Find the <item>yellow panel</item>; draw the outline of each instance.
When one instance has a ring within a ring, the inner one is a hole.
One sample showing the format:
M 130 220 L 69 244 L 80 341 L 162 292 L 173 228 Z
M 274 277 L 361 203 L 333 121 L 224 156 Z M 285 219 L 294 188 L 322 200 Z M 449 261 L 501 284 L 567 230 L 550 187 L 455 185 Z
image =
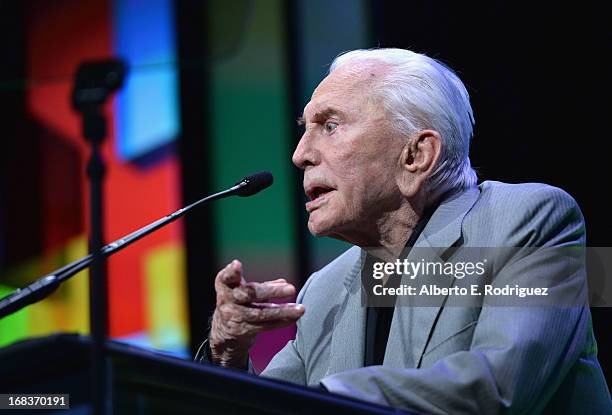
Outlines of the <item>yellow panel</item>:
M 43 335 L 58 331 L 87 333 L 89 325 L 88 308 L 89 301 L 88 296 L 88 271 L 84 270 L 67 281 L 52 295 L 38 304 L 31 306 L 30 323 L 30 336 Z M 86 237 L 82 235 L 69 242 L 62 252 L 66 264 L 87 255 L 87 246 Z
M 88 272 L 85 270 L 64 283 L 57 291 L 47 298 L 20 311 L 0 321 L 0 346 L 5 345 L 24 338 L 45 335 L 59 331 L 87 333 L 89 329 L 88 300 Z M 59 265 L 76 260 L 87 254 L 86 236 L 82 235 L 69 242 L 66 246 L 51 256 L 55 258 L 61 258 Z M 41 265 L 42 262 L 49 262 L 49 258 L 28 261 L 28 266 L 31 270 L 46 268 L 46 265 Z M 5 289 L 3 294 L 8 294 L 11 290 Z
M 151 250 L 145 257 L 145 266 L 147 302 L 146 304 L 148 332 L 151 340 L 152 346 L 156 348 L 172 350 L 185 348 L 187 341 L 187 323 L 185 269 L 185 252 L 181 242 L 175 241 Z

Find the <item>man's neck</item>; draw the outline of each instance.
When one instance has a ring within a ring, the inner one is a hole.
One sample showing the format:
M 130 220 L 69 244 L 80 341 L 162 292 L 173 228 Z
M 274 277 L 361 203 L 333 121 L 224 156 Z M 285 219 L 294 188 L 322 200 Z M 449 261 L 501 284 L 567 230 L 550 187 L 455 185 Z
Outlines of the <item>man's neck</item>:
M 407 242 L 413 232 L 422 215 L 412 211 L 401 214 L 397 213 L 387 218 L 382 218 L 378 225 L 379 233 L 379 238 L 376 244 L 368 247 L 364 247 L 369 253 L 381 259 L 389 261 L 395 260 L 399 257 Z
M 386 261 L 393 261 L 399 257 L 406 244 L 422 216 L 423 212 L 423 206 L 416 207 L 412 204 L 405 202 L 399 209 L 389 212 L 385 212 L 376 218 L 372 218 L 366 226 L 365 224 L 358 234 L 354 235 L 349 242 L 361 247 L 374 256 Z

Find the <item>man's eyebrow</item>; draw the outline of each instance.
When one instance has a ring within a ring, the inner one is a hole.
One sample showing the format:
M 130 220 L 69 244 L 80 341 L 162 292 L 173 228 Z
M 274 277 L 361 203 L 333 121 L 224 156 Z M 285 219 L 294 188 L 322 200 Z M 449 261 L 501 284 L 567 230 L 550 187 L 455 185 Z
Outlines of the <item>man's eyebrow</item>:
M 332 107 L 329 107 L 322 110 L 318 111 L 314 114 L 313 119 L 315 122 L 323 120 L 333 115 L 343 115 L 343 112 L 339 110 Z M 304 116 L 299 116 L 296 121 L 299 126 L 306 124 L 306 120 Z

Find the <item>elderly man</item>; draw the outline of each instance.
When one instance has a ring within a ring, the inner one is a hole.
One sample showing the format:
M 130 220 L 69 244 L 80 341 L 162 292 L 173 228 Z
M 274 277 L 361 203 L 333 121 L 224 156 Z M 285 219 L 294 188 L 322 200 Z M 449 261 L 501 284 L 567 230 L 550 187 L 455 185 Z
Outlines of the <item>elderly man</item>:
M 460 79 L 447 67 L 423 55 L 400 49 L 355 50 L 338 57 L 305 108 L 301 121 L 306 128 L 293 156 L 293 163 L 304 171 L 304 189 L 308 197 L 309 231 L 316 236 L 330 236 L 356 245 L 308 279 L 294 304 L 277 305 L 269 300 L 294 296 L 295 288 L 282 279 L 263 283 L 246 283 L 240 261 L 234 260 L 216 276 L 217 304 L 208 338 L 200 358 L 225 367 L 250 368 L 248 351 L 258 333 L 297 322 L 297 335 L 272 360 L 262 375 L 311 386 L 321 386 L 329 391 L 392 406 L 428 413 L 539 413 L 543 411 L 579 413 L 612 413 L 611 398 L 596 357 L 596 346 L 586 303 L 531 307 L 509 307 L 478 305 L 450 307 L 445 294 L 425 306 L 363 307 L 361 292 L 364 266 L 377 258 L 389 261 L 411 255 L 411 248 L 436 248 L 436 255 L 447 257 L 459 247 L 583 247 L 585 242 L 584 222 L 575 201 L 562 190 L 541 184 L 511 185 L 487 181 L 478 186 L 468 155 L 474 120 L 468 94 Z M 553 297 L 565 287 L 582 292 L 585 286 L 584 265 L 572 270 L 563 260 L 543 261 L 522 251 L 520 258 L 506 259 L 493 265 L 492 286 L 513 285 L 527 273 L 549 287 Z

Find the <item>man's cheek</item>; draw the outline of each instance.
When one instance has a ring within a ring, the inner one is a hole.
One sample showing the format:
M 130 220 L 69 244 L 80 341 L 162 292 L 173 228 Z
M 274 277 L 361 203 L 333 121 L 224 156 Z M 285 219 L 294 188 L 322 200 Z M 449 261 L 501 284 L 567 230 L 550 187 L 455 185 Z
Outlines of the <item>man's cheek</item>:
M 354 218 L 359 211 L 360 207 L 359 193 L 353 192 L 342 199 L 343 211 L 343 216 L 348 220 Z
M 334 192 L 331 196 L 327 208 L 327 213 L 331 216 L 329 217 L 340 218 L 346 216 L 347 212 L 347 208 L 346 199 L 344 198 L 342 193 L 338 192 Z

